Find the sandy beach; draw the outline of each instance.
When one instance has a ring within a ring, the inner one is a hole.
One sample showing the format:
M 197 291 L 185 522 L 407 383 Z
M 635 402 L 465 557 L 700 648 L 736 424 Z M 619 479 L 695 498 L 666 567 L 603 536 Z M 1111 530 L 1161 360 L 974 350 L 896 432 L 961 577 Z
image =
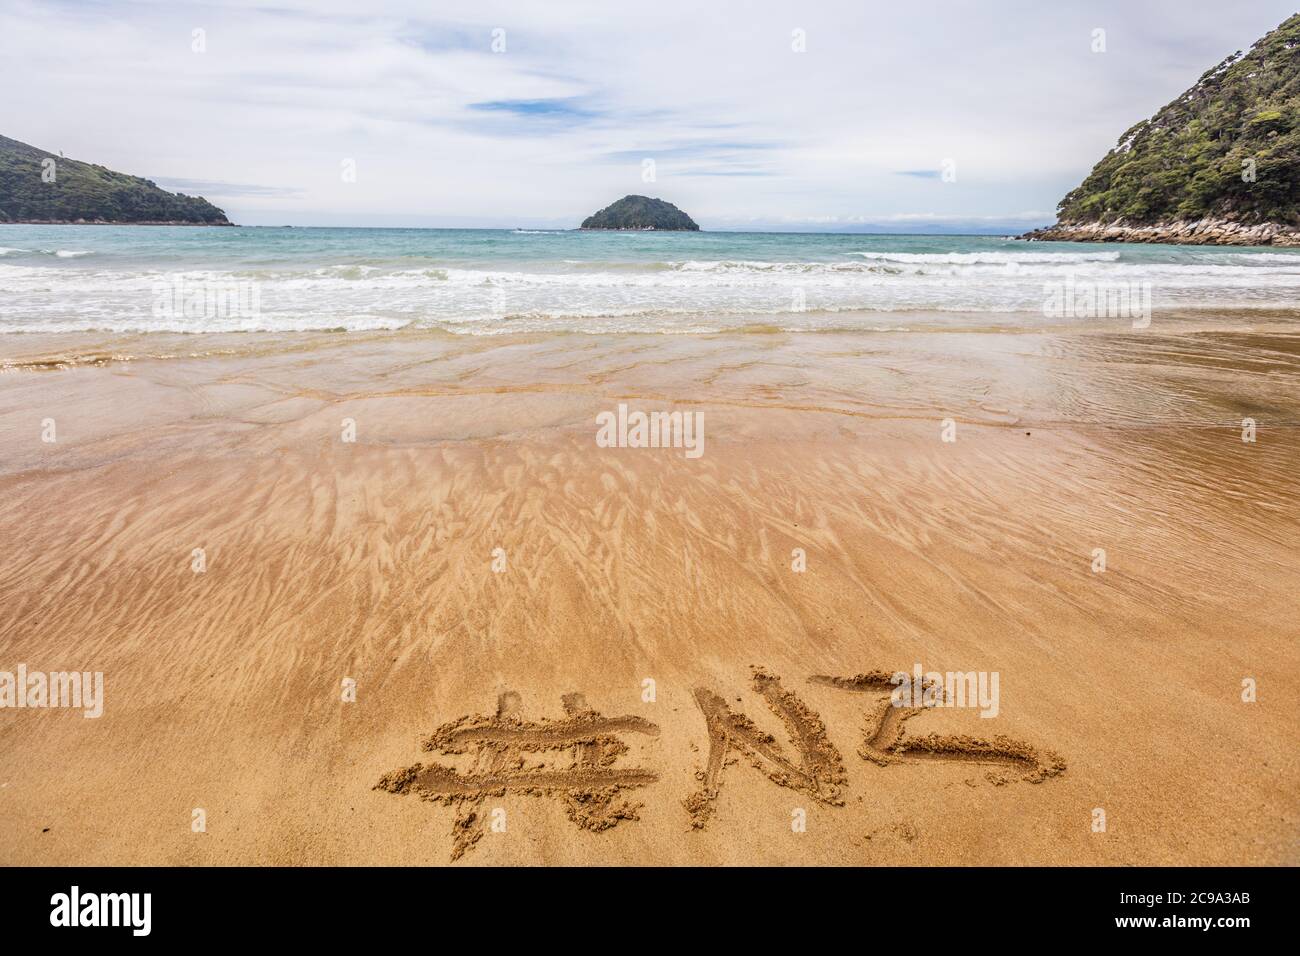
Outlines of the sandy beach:
M 1148 328 L 790 334 L 457 336 L 434 331 L 327 334 L 0 335 L 0 670 L 103 672 L 103 716 L 37 706 L 6 711 L 0 726 L 0 864 L 1300 864 L 1300 766 L 1293 740 L 1300 717 L 1300 490 L 1300 338 L 1288 322 L 1162 322 Z M 1001 695 L 996 718 L 970 707 L 928 708 L 896 721 L 873 674 L 913 670 L 997 673 Z M 704 449 L 599 447 L 596 416 L 619 407 L 701 414 Z M 1256 441 L 1242 441 L 1243 418 L 1256 421 Z

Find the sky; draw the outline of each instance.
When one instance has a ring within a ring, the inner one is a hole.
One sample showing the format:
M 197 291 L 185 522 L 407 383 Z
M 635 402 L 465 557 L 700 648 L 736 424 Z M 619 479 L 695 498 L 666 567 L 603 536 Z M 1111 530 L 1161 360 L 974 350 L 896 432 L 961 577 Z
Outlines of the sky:
M 324 0 L 217 4 L 0 0 L 0 134 L 64 155 L 153 179 L 165 188 L 206 196 L 241 224 L 567 228 L 626 193 L 646 194 L 674 202 L 705 228 L 843 231 L 1007 231 L 1051 222 L 1056 204 L 1130 127 L 1190 87 L 1202 73 L 1295 13 L 1295 0 L 1098 2 L 804 0 L 800 2 L 644 2 Z

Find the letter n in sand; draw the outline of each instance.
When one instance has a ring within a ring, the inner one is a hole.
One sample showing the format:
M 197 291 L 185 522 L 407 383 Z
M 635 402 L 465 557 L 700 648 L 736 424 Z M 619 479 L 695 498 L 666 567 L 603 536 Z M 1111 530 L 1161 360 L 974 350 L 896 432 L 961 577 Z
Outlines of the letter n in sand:
M 744 756 L 773 782 L 799 791 L 824 804 L 838 806 L 843 804 L 841 791 L 846 779 L 841 755 L 827 737 L 825 727 L 819 716 L 807 708 L 795 694 L 782 690 L 779 678 L 754 667 L 753 686 L 766 700 L 769 707 L 784 723 L 789 737 L 798 751 L 798 763 L 792 761 L 776 738 L 758 728 L 747 716 L 732 712 L 722 697 L 705 688 L 697 688 L 693 693 L 707 724 L 709 747 L 706 768 L 696 774 L 703 787 L 684 802 L 695 829 L 702 829 L 712 814 L 729 752 L 733 749 Z

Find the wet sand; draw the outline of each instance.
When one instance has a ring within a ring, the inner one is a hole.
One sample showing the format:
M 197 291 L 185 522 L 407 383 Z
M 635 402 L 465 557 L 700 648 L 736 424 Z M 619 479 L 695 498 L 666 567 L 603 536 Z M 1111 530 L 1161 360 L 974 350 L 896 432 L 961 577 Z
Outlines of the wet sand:
M 1300 721 L 1300 491 L 1300 334 L 1287 322 L 1160 327 L 1148 329 L 883 333 L 460 337 L 429 333 L 114 337 L 0 336 L 0 669 L 103 671 L 103 717 L 63 709 L 0 709 L 0 864 L 868 863 L 1235 864 L 1300 863 L 1300 766 L 1293 741 Z M 998 672 L 999 716 L 968 708 L 929 709 L 905 720 L 900 741 L 968 741 L 964 749 L 906 750 L 871 759 L 880 696 L 810 679 L 912 669 Z M 595 416 L 618 407 L 701 412 L 705 450 L 597 447 Z M 1061 764 L 1046 776 L 1006 756 L 1020 745 Z M 1242 442 L 1242 418 L 1256 419 L 1257 442 Z

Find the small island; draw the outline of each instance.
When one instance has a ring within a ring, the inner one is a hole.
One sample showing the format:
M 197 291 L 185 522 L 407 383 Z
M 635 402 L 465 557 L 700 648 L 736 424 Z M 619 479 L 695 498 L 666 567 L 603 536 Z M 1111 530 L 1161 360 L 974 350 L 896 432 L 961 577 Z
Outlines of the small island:
M 636 195 L 628 195 L 592 215 L 583 221 L 581 229 L 588 230 L 698 231 L 699 227 L 690 217 L 674 205 L 660 199 Z

